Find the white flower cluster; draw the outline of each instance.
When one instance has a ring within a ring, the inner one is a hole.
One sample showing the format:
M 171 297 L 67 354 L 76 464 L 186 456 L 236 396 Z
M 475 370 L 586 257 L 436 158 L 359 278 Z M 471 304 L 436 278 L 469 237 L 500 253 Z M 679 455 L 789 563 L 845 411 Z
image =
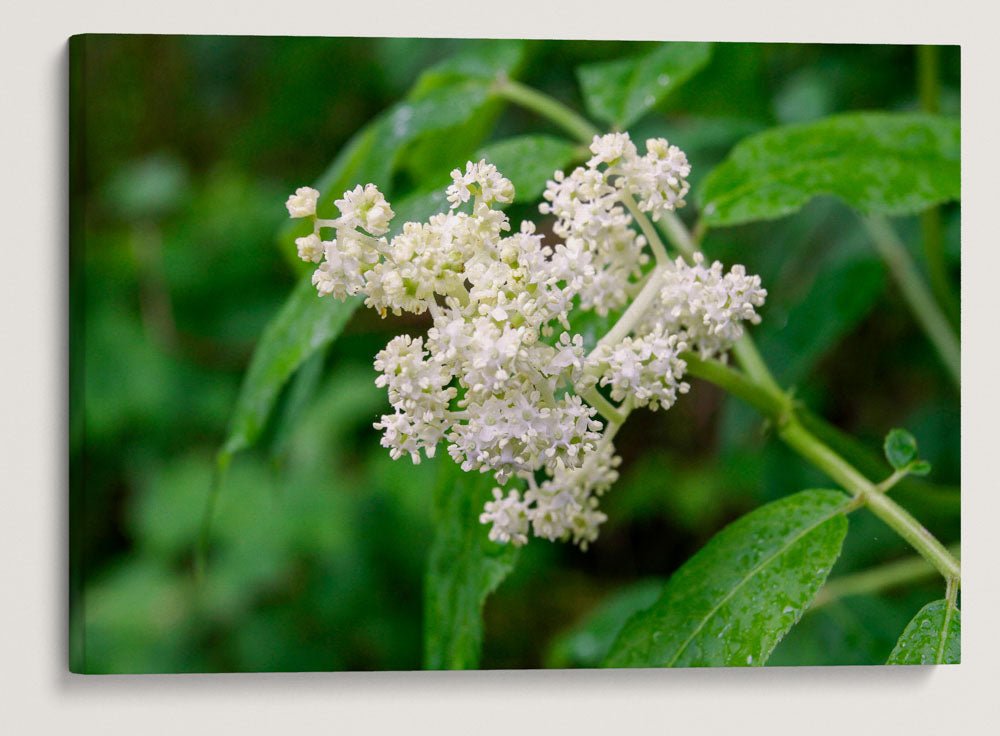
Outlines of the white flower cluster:
M 524 481 L 526 490 L 496 488 L 481 517 L 494 541 L 524 545 L 529 533 L 552 540 L 570 540 L 584 548 L 595 540 L 606 516 L 598 510 L 598 498 L 616 481 L 619 461 L 611 440 L 619 425 L 604 426 L 593 405 L 608 402 L 596 394 L 602 387 L 623 406 L 669 407 L 688 388 L 682 351 L 695 348 L 705 355 L 720 355 L 740 333 L 742 320 L 759 321 L 754 308 L 764 303 L 759 281 L 738 267 L 723 276 L 720 263 L 706 269 L 700 256 L 691 267 L 680 260 L 647 269 L 646 239 L 633 230 L 633 213 L 651 212 L 654 217 L 683 204 L 689 169 L 684 154 L 661 139 L 647 141 L 647 155 L 639 157 L 627 134 L 595 137 L 590 161 L 567 177 L 556 171 L 540 210 L 556 216 L 555 231 L 564 241 L 547 246 L 529 221 L 512 234 L 507 216 L 495 206 L 513 202 L 515 187 L 485 160 L 454 170 L 446 195 L 452 207 L 422 223 L 409 222 L 387 240 L 394 211 L 374 184 L 357 187 L 335 202 L 341 216 L 330 220 L 316 218 L 317 191 L 301 187 L 286 203 L 291 217 L 313 217 L 313 233 L 296 241 L 301 259 L 319 264 L 312 279 L 320 294 L 343 298 L 360 293 L 378 313 L 429 313 L 432 322 L 425 337 L 397 336 L 376 357 L 377 385 L 386 388 L 393 411 L 374 424 L 393 458 L 434 456 L 438 443 L 447 442 L 450 456 L 466 471 L 492 472 L 501 486 Z M 642 290 L 649 305 L 615 344 L 601 342 L 587 355 L 582 334 L 573 334 L 568 315 L 578 307 L 604 314 L 624 307 Z M 335 239 L 322 241 L 323 229 L 335 230 Z
M 603 315 L 626 304 L 630 299 L 629 284 L 640 276 L 649 256 L 643 252 L 646 240 L 631 228 L 633 219 L 626 209 L 633 207 L 650 213 L 655 221 L 664 213 L 684 205 L 683 198 L 687 191 L 690 168 L 683 152 L 663 139 L 651 139 L 646 142 L 647 155 L 640 157 L 628 133 L 614 133 L 602 137 L 596 136 L 590 148 L 593 155 L 585 167 L 578 167 L 568 176 L 559 170 L 548 184 L 540 212 L 557 216 L 553 231 L 565 241 L 568 252 L 585 261 L 589 271 L 580 290 L 581 306 Z

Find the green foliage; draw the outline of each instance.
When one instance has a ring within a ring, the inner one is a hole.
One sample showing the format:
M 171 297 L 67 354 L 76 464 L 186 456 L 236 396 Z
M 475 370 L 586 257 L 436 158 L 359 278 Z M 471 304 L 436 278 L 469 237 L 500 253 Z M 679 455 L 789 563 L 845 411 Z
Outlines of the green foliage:
M 772 129 L 742 141 L 705 181 L 698 195 L 705 223 L 711 226 L 733 225 L 752 221 L 774 219 L 795 212 L 817 195 L 834 194 L 862 212 L 890 215 L 911 214 L 960 196 L 960 137 L 958 120 L 924 114 L 871 112 L 837 115 L 815 122 Z
M 532 202 L 539 199 L 554 171 L 564 169 L 580 157 L 580 147 L 575 144 L 555 137 L 542 135 L 526 135 L 506 139 L 489 145 L 479 150 L 475 156 L 476 160 L 485 159 L 496 166 L 514 185 L 517 201 Z
M 450 169 L 485 156 L 516 184 L 519 207 L 538 197 L 551 173 L 587 155 L 548 123 L 495 97 L 491 84 L 505 74 L 579 109 L 581 100 L 600 125 L 626 125 L 634 140 L 664 136 L 688 153 L 693 190 L 720 193 L 721 210 L 704 214 L 707 225 L 746 223 L 802 208 L 796 218 L 708 231 L 702 245 L 710 256 L 760 274 L 769 292 L 763 323 L 751 330 L 780 384 L 844 431 L 822 424 L 822 439 L 872 479 L 887 472 L 878 447 L 887 427 L 908 426 L 935 467 L 935 483 L 905 477 L 892 495 L 945 543 L 958 540 L 960 466 L 955 395 L 939 387 L 918 332 L 885 285 L 884 271 L 846 205 L 893 214 L 958 196 L 956 121 L 898 113 L 840 113 L 860 109 L 914 109 L 909 47 L 274 38 L 88 37 L 82 63 L 89 101 L 82 115 L 85 169 L 73 202 L 87 217 L 72 246 L 86 289 L 74 284 L 72 319 L 86 318 L 71 354 L 82 376 L 81 453 L 71 461 L 85 501 L 74 506 L 73 555 L 87 563 L 72 594 L 73 648 L 86 648 L 79 669 L 90 672 L 255 671 L 474 667 L 598 666 L 621 634 L 638 647 L 613 656 L 656 659 L 672 635 L 705 614 L 709 593 L 730 594 L 674 663 L 759 664 L 779 637 L 768 665 L 884 663 L 912 614 L 939 592 L 921 585 L 834 601 L 796 621 L 826 572 L 806 581 L 793 563 L 817 555 L 825 572 L 846 520 L 836 512 L 741 585 L 733 581 L 762 554 L 756 543 L 715 554 L 736 524 L 704 546 L 715 530 L 762 503 L 825 481 L 775 440 L 773 428 L 703 384 L 667 412 L 635 412 L 619 435 L 622 477 L 601 503 L 609 518 L 588 553 L 539 541 L 523 551 L 490 543 L 478 517 L 492 482 L 460 473 L 447 457 L 417 466 L 389 459 L 371 424 L 388 407 L 370 360 L 394 333 L 426 330 L 426 319 L 383 320 L 314 294 L 292 242 L 305 225 L 287 219 L 282 203 L 291 190 L 321 172 L 322 216 L 345 189 L 373 180 L 388 194 L 400 223 L 443 211 Z M 839 572 L 865 569 L 904 554 L 907 545 L 864 509 L 855 511 L 836 566 Z M 225 457 L 266 440 L 266 446 L 235 459 L 217 500 L 204 578 L 196 586 L 192 566 L 217 446 Z M 943 51 L 942 110 L 957 115 L 959 98 L 957 49 Z M 961 210 L 952 203 L 942 208 L 948 268 L 958 274 Z M 619 314 L 572 319 L 590 347 Z M 772 605 L 771 579 L 797 603 L 791 612 Z M 913 217 L 894 222 L 907 244 L 919 241 Z M 641 622 L 664 627 L 655 641 L 635 628 Z M 911 476 L 929 467 L 915 455 L 906 467 Z M 653 577 L 681 567 L 668 584 Z
M 904 470 L 914 475 L 923 476 L 928 474 L 931 469 L 930 463 L 919 459 L 918 454 L 917 442 L 914 436 L 906 430 L 897 428 L 890 431 L 887 435 L 884 442 L 884 451 L 886 458 L 892 467 L 898 471 Z
M 424 666 L 428 669 L 464 669 L 478 667 L 483 634 L 482 610 L 487 596 L 494 591 L 513 569 L 519 550 L 512 545 L 500 545 L 488 539 L 485 526 L 479 523 L 478 518 L 494 484 L 491 475 L 464 473 L 451 459 L 443 458 L 440 478 L 434 497 L 434 538 L 429 554 L 425 586 L 424 619 Z
M 961 656 L 961 625 L 959 609 L 943 599 L 928 604 L 922 608 L 907 626 L 885 664 L 959 664 Z
M 657 45 L 651 52 L 635 58 L 584 65 L 577 70 L 588 112 L 595 118 L 623 130 L 641 117 L 689 79 L 709 62 L 712 51 L 712 43 L 671 42 Z
M 446 167 L 453 167 L 455 158 L 462 158 L 462 152 L 455 149 L 456 140 L 471 152 L 479 142 L 481 134 L 467 136 L 454 130 L 471 122 L 478 125 L 486 116 L 486 109 L 495 98 L 490 85 L 498 74 L 512 74 L 523 59 L 523 42 L 517 41 L 482 42 L 463 50 L 458 58 L 447 60 L 423 73 L 406 99 L 392 106 L 359 131 L 318 179 L 314 186 L 326 196 L 319 203 L 318 214 L 323 217 L 333 215 L 335 199 L 358 182 L 374 182 L 390 199 L 397 194 L 392 187 L 392 174 L 404 150 L 426 166 L 429 156 L 447 155 Z M 294 253 L 293 240 L 303 232 L 301 223 L 291 223 L 283 229 L 280 243 L 287 253 Z M 426 147 L 411 147 L 426 140 Z
M 761 507 L 725 528 L 671 577 L 656 604 L 634 616 L 625 624 L 604 665 L 613 667 L 738 666 L 763 665 L 776 644 L 799 619 L 836 562 L 848 526 L 844 513 L 849 499 L 840 491 L 807 490 Z
M 901 470 L 912 462 L 917 459 L 917 443 L 915 437 L 905 430 L 896 428 L 890 431 L 887 435 L 884 442 L 884 452 L 887 460 L 894 469 Z
M 232 416 L 222 453 L 229 456 L 252 445 L 258 438 L 271 412 L 281 388 L 298 367 L 317 351 L 328 345 L 340 332 L 360 302 L 357 298 L 343 302 L 318 297 L 309 277 L 301 279 L 289 298 L 265 330 L 248 369 Z
M 661 579 L 647 579 L 625 587 L 611 595 L 577 624 L 556 638 L 550 645 L 546 659 L 546 666 L 554 668 L 585 667 L 598 667 L 605 658 L 626 621 L 637 613 L 652 606 L 662 592 L 665 581 Z

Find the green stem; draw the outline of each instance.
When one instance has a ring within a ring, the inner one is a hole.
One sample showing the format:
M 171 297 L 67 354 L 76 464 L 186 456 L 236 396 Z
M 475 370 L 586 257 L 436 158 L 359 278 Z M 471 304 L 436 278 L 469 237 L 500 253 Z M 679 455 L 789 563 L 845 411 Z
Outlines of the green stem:
M 689 353 L 685 353 L 681 356 L 687 361 L 690 374 L 709 381 L 745 400 L 774 421 L 781 439 L 800 455 L 822 471 L 869 508 L 878 517 L 907 541 L 947 579 L 960 579 L 960 565 L 942 544 L 906 510 L 882 492 L 854 467 L 804 427 L 795 414 L 792 402 L 784 393 L 774 391 L 716 361 L 704 361 Z
M 703 360 L 696 354 L 686 351 L 679 355 L 687 364 L 687 372 L 716 385 L 733 395 L 745 401 L 770 419 L 781 422 L 790 412 L 792 407 L 786 397 L 781 396 L 752 380 L 745 375 L 715 360 Z
M 938 302 L 952 326 L 957 329 L 959 325 L 959 306 L 948 276 L 944 250 L 944 237 L 941 206 L 933 206 L 921 214 L 921 224 L 924 248 L 931 288 Z M 917 46 L 917 78 L 920 108 L 927 113 L 936 114 L 940 112 L 940 87 L 939 48 L 932 45 Z
M 919 324 L 935 348 L 956 387 L 960 387 L 961 378 L 959 341 L 922 279 L 904 246 L 886 219 L 874 216 L 863 220 L 876 248 L 885 262 Z
M 670 243 L 690 262 L 698 249 L 697 244 L 679 216 L 672 212 L 666 212 L 658 222 L 660 229 L 665 235 Z
M 890 490 L 904 478 L 908 475 L 908 471 L 904 470 L 895 470 L 888 478 L 877 485 L 878 490 L 884 494 Z
M 665 266 L 657 266 L 647 277 L 647 281 L 639 293 L 615 324 L 598 342 L 595 348 L 608 344 L 614 345 L 631 333 L 645 315 L 652 303 L 658 295 L 661 287 L 661 276 Z
M 767 366 L 749 333 L 745 333 L 733 346 L 732 351 L 741 367 L 749 376 L 762 385 L 768 390 L 777 393 L 783 393 Z
M 891 562 L 866 570 L 832 579 L 821 589 L 812 603 L 809 610 L 820 608 L 844 597 L 873 593 L 928 579 L 937 574 L 937 570 L 922 556 L 915 556 Z M 953 545 L 947 549 L 957 558 L 959 554 L 959 545 Z
M 547 95 L 504 76 L 494 83 L 494 91 L 500 96 L 535 112 L 561 127 L 574 137 L 585 143 L 590 144 L 595 136 L 601 132 L 587 120 L 562 103 Z
M 648 217 L 639 209 L 632 196 L 627 193 L 623 193 L 621 199 L 646 238 L 653 252 L 657 263 L 661 265 L 665 264 L 670 260 L 666 250 L 656 230 L 653 226 Z
M 940 108 L 939 58 L 938 47 L 933 45 L 919 45 L 917 49 L 917 72 L 919 92 L 919 100 L 921 109 L 929 113 L 935 114 L 939 112 Z
M 618 425 L 622 424 L 625 420 L 627 415 L 624 414 L 609 401 L 594 387 L 579 395 L 602 415 L 612 423 Z

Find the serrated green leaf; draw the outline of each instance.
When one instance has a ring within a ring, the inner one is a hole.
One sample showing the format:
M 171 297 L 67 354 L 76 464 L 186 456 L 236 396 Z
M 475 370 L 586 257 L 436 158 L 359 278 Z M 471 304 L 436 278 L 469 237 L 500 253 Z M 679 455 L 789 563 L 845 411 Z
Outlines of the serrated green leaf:
M 901 470 L 917 459 L 917 443 L 915 437 L 906 430 L 897 428 L 891 430 L 887 435 L 884 441 L 884 451 L 886 459 L 894 469 Z
M 671 577 L 656 604 L 627 621 L 604 666 L 620 667 L 740 666 L 763 665 L 779 640 L 797 622 L 825 580 L 839 554 L 847 528 L 845 510 L 850 499 L 842 492 L 830 490 L 806 490 L 763 506 L 726 527 Z
M 584 65 L 577 70 L 587 109 L 591 116 L 623 129 L 641 117 L 670 93 L 682 85 L 709 62 L 712 51 L 712 43 L 669 42 L 657 45 L 651 52 L 637 58 Z
M 724 162 L 708 175 L 699 193 L 703 219 L 708 226 L 722 226 L 777 218 L 795 212 L 816 196 L 826 194 L 837 196 L 861 212 L 898 215 L 914 213 L 941 202 L 960 198 L 960 130 L 958 120 L 925 114 L 868 112 L 838 115 L 815 122 L 776 128 L 749 138 L 737 145 Z
M 344 302 L 329 298 L 320 298 L 311 282 L 311 277 L 304 277 L 297 285 L 285 303 L 266 328 L 258 344 L 246 373 L 229 425 L 227 436 L 222 452 L 231 455 L 252 445 L 258 438 L 269 416 L 281 389 L 289 378 L 310 356 L 330 343 L 338 334 L 361 302 L 360 298 L 351 298 Z
M 932 664 L 959 664 L 961 656 L 961 626 L 959 609 L 943 599 L 928 604 L 922 608 L 904 630 L 886 663 L 891 665 Z
M 506 139 L 483 147 L 476 154 L 477 159 L 485 159 L 496 166 L 498 170 L 514 184 L 516 201 L 523 203 L 531 202 L 539 198 L 556 170 L 565 168 L 580 157 L 580 146 L 571 142 L 550 136 L 538 135 L 526 135 Z
M 459 669 L 474 668 L 478 665 L 483 635 L 482 611 L 486 599 L 512 571 L 518 556 L 518 548 L 491 542 L 488 538 L 488 528 L 478 518 L 494 484 L 492 475 L 464 472 L 448 458 L 442 459 L 441 477 L 434 498 L 435 536 L 430 550 L 425 585 L 424 618 L 425 669 Z

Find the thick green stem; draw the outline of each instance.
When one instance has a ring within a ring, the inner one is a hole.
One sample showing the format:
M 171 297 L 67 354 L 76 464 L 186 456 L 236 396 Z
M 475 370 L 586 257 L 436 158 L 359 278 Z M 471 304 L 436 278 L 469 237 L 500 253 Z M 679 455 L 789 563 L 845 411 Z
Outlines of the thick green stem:
M 780 438 L 799 454 L 853 495 L 891 528 L 907 541 L 947 579 L 960 579 L 960 565 L 942 544 L 906 510 L 883 493 L 861 473 L 803 426 L 796 416 L 792 402 L 784 393 L 774 391 L 716 361 L 704 361 L 689 353 L 681 355 L 687 361 L 689 374 L 712 382 L 748 402 L 776 423 Z
M 749 333 L 745 333 L 734 345 L 732 351 L 741 367 L 749 376 L 772 392 L 783 393 L 767 366 Z
M 574 137 L 585 143 L 590 144 L 594 136 L 600 133 L 590 122 L 562 103 L 538 91 L 510 79 L 504 77 L 497 80 L 494 86 L 495 93 L 500 96 L 535 112 L 561 127 Z
M 869 217 L 863 222 L 871 235 L 876 248 L 887 265 L 892 276 L 899 286 L 906 301 L 921 327 L 935 348 L 951 379 L 960 388 L 961 377 L 959 341 L 922 279 L 904 246 L 889 223 L 883 217 Z

